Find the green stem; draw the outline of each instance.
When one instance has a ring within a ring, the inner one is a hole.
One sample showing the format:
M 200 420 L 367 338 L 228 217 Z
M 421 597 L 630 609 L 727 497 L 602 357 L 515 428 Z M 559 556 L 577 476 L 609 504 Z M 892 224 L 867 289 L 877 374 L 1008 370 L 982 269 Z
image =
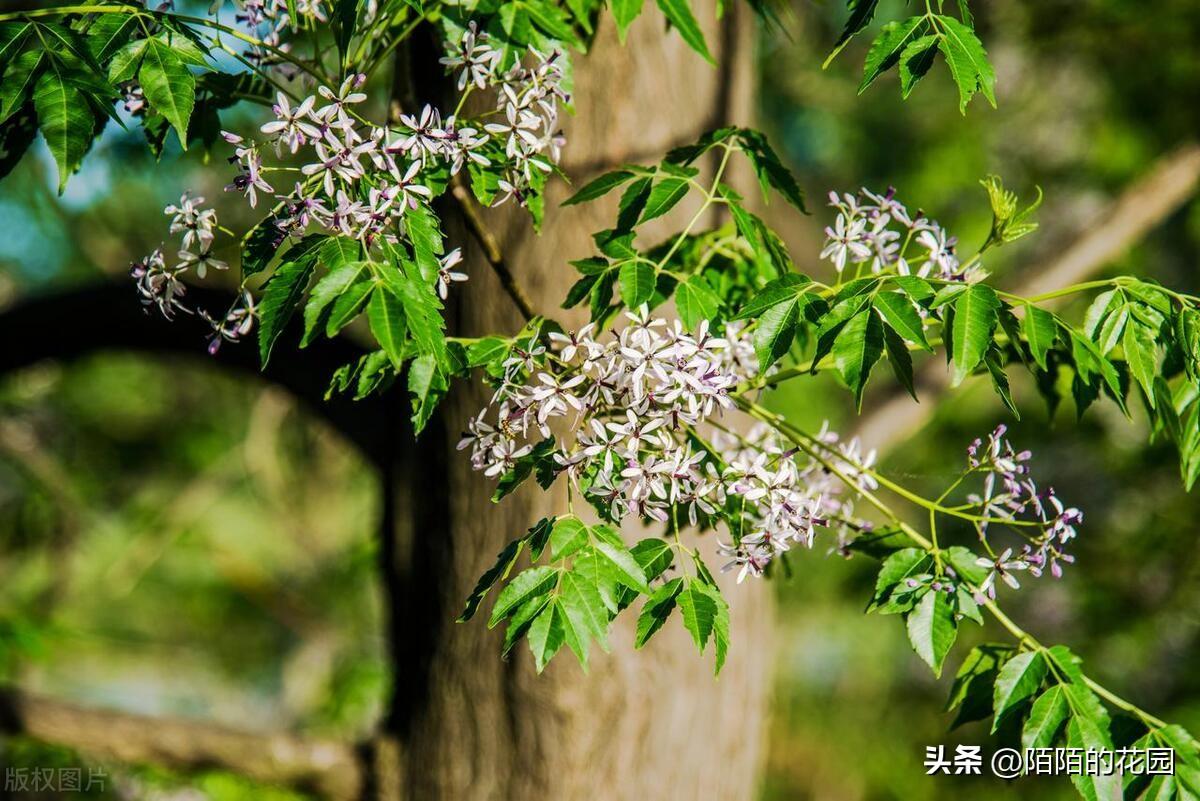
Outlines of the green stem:
M 755 404 L 740 400 L 737 404 L 755 418 L 772 426 L 839 479 L 850 489 L 862 497 L 895 525 L 919 547 L 936 558 L 938 550 L 933 542 L 918 532 L 877 496 L 873 493 L 862 488 L 835 463 L 822 456 L 818 451 L 810 447 L 799 434 L 803 434 L 778 416 Z M 1166 722 L 1143 710 L 1090 678 L 1085 676 L 1085 683 L 1092 691 L 1115 707 L 1135 715 L 1153 728 L 1165 728 Z M 1048 650 L 1037 639 L 1014 622 L 994 601 L 985 597 L 982 604 L 999 624 L 1022 646 L 1044 652 Z M 980 595 L 978 589 L 960 577 L 960 581 L 976 595 Z
M 711 186 L 707 193 L 704 201 L 688 223 L 684 230 L 679 234 L 668 251 L 656 265 L 656 272 L 662 269 L 684 242 L 700 219 L 710 206 L 714 203 L 717 189 L 733 150 L 731 146 L 723 143 L 724 153 L 717 169 Z

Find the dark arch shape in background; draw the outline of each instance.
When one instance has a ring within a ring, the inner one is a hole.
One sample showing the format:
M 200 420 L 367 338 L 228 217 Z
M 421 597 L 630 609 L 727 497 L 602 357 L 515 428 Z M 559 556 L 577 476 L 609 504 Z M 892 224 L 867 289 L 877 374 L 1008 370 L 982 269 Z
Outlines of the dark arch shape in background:
M 414 441 L 404 392 L 396 387 L 358 402 L 343 396 L 324 400 L 334 370 L 367 352 L 343 338 L 318 340 L 301 352 L 298 348 L 300 322 L 294 319 L 268 368 L 262 371 L 254 342 L 224 345 L 214 357 L 205 348 L 210 329 L 201 319 L 181 314 L 173 322 L 142 306 L 130 281 L 114 281 L 32 296 L 0 312 L 0 379 L 45 360 L 68 362 L 102 352 L 170 355 L 243 373 L 282 387 L 341 434 L 376 468 L 381 488 L 378 567 L 385 603 L 385 632 L 393 688 L 375 736 L 358 744 L 308 740 L 283 733 L 256 735 L 192 721 L 173 721 L 99 710 L 89 710 L 0 687 L 0 732 L 21 733 L 130 763 L 142 759 L 185 770 L 220 766 L 265 782 L 312 791 L 333 799 L 390 797 L 399 780 L 387 767 L 411 730 L 413 713 L 429 683 L 432 646 L 449 615 L 435 587 L 449 556 L 449 501 L 444 492 L 447 466 L 445 425 L 437 415 L 421 439 Z M 188 298 L 204 308 L 227 308 L 234 298 L 229 292 L 190 286 Z M 412 488 L 402 526 L 396 489 L 402 483 Z

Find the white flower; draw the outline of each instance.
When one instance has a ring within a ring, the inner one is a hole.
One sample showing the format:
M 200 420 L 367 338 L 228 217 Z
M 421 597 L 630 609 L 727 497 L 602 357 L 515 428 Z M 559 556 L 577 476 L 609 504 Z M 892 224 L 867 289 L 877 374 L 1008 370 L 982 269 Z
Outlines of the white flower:
M 1017 559 L 1012 559 L 1013 548 L 1007 548 L 995 559 L 980 558 L 975 561 L 977 566 L 990 568 L 990 571 L 979 587 L 979 591 L 986 594 L 990 599 L 995 599 L 995 582 L 998 577 L 1013 589 L 1018 589 L 1020 585 L 1016 577 L 1012 575 L 1013 571 L 1026 570 L 1029 566 L 1027 562 Z
M 170 233 L 183 233 L 183 248 L 189 250 L 195 247 L 204 249 L 210 246 L 214 236 L 213 232 L 217 224 L 217 219 L 215 210 L 200 208 L 205 201 L 204 197 L 193 197 L 185 192 L 180 199 L 179 205 L 170 204 L 164 208 L 164 214 L 173 216 L 168 229 Z
M 285 144 L 292 154 L 296 154 L 301 146 L 320 137 L 322 131 L 313 124 L 311 115 L 316 97 L 310 96 L 306 98 L 293 110 L 286 95 L 279 91 L 273 110 L 277 119 L 261 126 L 262 133 L 275 137 L 277 153 Z
M 478 34 L 476 22 L 470 21 L 457 47 L 451 50 L 446 57 L 439 59 L 439 63 L 452 70 L 461 68 L 457 83 L 457 88 L 461 93 L 469 83 L 483 90 L 492 79 L 503 54 L 491 47 L 486 33 Z
M 455 248 L 440 260 L 437 283 L 437 291 L 442 300 L 447 300 L 449 287 L 453 282 L 464 282 L 468 280 L 468 274 L 461 272 L 456 272 L 451 269 L 462 262 L 461 249 Z
M 826 244 L 820 254 L 820 258 L 832 261 L 837 272 L 841 273 L 848 262 L 862 262 L 871 257 L 871 250 L 865 240 L 866 220 L 859 218 L 848 218 L 843 212 L 838 214 L 833 228 L 826 227 L 825 231 L 827 238 Z
M 228 270 L 228 264 L 214 257 L 209 250 L 194 252 L 185 250 L 178 253 L 180 261 L 179 269 L 183 270 L 194 268 L 198 277 L 202 279 L 206 276 L 208 267 L 218 270 Z

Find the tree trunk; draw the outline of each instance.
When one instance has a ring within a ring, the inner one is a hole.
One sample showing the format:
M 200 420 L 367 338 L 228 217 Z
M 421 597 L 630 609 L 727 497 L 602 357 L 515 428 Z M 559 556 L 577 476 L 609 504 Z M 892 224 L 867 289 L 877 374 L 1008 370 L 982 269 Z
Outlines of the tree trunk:
M 520 799 L 747 799 L 755 796 L 770 683 L 770 598 L 762 584 L 722 582 L 732 607 L 732 645 L 728 664 L 715 680 L 711 651 L 702 658 L 678 621 L 672 621 L 641 653 L 632 649 L 634 614 L 625 613 L 614 628 L 611 654 L 597 653 L 586 676 L 570 654 L 562 655 L 539 677 L 523 644 L 506 663 L 501 661 L 501 630 L 488 630 L 484 620 L 452 623 L 473 584 L 503 546 L 541 517 L 565 511 L 565 491 L 524 488 L 498 505 L 490 503 L 491 482 L 470 470 L 468 460 L 454 449 L 461 428 L 487 401 L 485 387 L 457 389 L 415 448 L 406 446 L 392 481 L 395 492 L 386 513 L 395 533 L 384 549 L 384 569 L 390 576 L 396 690 L 386 727 L 395 745 L 376 754 L 376 790 L 381 797 L 429 800 Z M 713 68 L 686 47 L 655 10 L 636 22 L 622 47 L 607 16 L 590 54 L 575 59 L 575 117 L 568 119 L 564 168 L 577 186 L 599 172 L 626 161 L 657 161 L 666 150 L 727 122 L 747 123 L 751 22 L 739 12 L 714 25 L 711 4 L 696 9 L 721 68 Z M 511 208 L 488 214 L 507 262 L 539 311 L 555 315 L 575 272 L 566 262 L 591 254 L 590 233 L 613 226 L 616 199 L 560 210 L 569 189 L 558 183 L 548 192 L 546 230 L 536 236 L 525 213 Z M 518 329 L 522 322 L 478 251 L 465 245 L 471 281 L 461 288 L 450 329 L 467 336 Z M 469 241 L 451 218 L 448 229 L 455 245 Z M 668 217 L 657 236 L 680 229 L 678 217 Z M 701 539 L 711 565 L 715 559 L 712 534 Z

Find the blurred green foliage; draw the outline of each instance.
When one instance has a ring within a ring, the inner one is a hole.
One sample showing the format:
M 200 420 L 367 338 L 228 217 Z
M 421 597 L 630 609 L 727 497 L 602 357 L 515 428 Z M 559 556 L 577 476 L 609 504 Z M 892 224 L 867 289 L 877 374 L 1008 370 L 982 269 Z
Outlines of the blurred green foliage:
M 923 208 L 960 237 L 962 254 L 972 254 L 988 233 L 988 205 L 977 179 L 994 172 L 1019 191 L 1043 187 L 1042 229 L 1014 245 L 989 254 L 985 265 L 1013 287 L 1078 235 L 1103 202 L 1150 168 L 1155 159 L 1197 135 L 1195 107 L 1182 99 L 1200 95 L 1200 6 L 1181 0 L 1153 5 L 1115 0 L 1027 3 L 1001 0 L 974 5 L 977 27 L 997 68 L 998 111 L 976 103 L 960 118 L 952 81 L 934 71 L 904 103 L 889 75 L 856 97 L 863 53 L 852 51 L 822 72 L 823 45 L 837 36 L 842 4 L 796 4 L 788 26 L 792 37 L 766 36 L 760 55 L 763 123 L 790 155 L 813 198 L 831 190 L 897 187 L 902 201 Z M 1168 446 L 1145 447 L 1145 419 L 1136 408 L 1131 422 L 1113 408 L 1093 408 L 1079 424 L 1068 401 L 1052 421 L 1042 412 L 1014 422 L 987 387 L 966 385 L 941 407 L 932 423 L 883 460 L 883 473 L 937 495 L 962 467 L 968 442 L 1007 421 L 1014 444 L 1034 448 L 1034 474 L 1086 513 L 1075 564 L 1062 580 L 1030 581 L 1003 600 L 1014 618 L 1042 640 L 1070 644 L 1097 679 L 1185 727 L 1200 724 L 1200 688 L 1194 667 L 1200 657 L 1200 592 L 1194 521 L 1200 504 L 1182 491 Z M 922 765 L 926 745 L 965 743 L 996 747 L 981 723 L 948 732 L 952 714 L 939 714 L 958 664 L 973 642 L 956 645 L 946 675 L 938 682 L 912 652 L 896 620 L 862 614 L 878 564 L 860 556 L 847 562 L 817 551 L 793 559 L 794 578 L 777 586 L 781 602 L 776 714 L 771 726 L 765 800 L 1074 798 L 1067 781 L 1000 781 L 990 777 L 926 777 Z M 1142 274 L 1186 292 L 1199 289 L 1200 202 L 1193 200 L 1100 274 Z M 771 399 L 772 405 L 813 426 L 828 418 L 835 429 L 853 429 L 852 400 L 842 388 L 793 383 Z M 801 269 L 822 270 L 814 258 L 828 210 L 817 209 L 810 229 L 790 230 L 792 251 Z M 1020 408 L 1040 407 L 1034 387 L 1014 382 Z M 974 641 L 1004 640 L 1003 631 L 986 629 Z M 906 11 L 898 2 L 874 26 Z M 943 534 L 965 544 L 972 533 Z M 885 394 L 868 395 L 864 410 Z
M 366 734 L 378 716 L 387 683 L 375 571 L 378 480 L 349 445 L 284 394 L 255 381 L 229 377 L 207 363 L 201 346 L 194 365 L 117 354 L 96 356 L 69 366 L 45 364 L 0 383 L 0 620 L 0 668 L 4 681 L 82 703 L 164 715 L 194 716 L 258 730 L 287 728 L 351 740 Z M 211 798 L 262 798 L 228 778 L 205 777 L 196 785 Z M 114 775 L 145 783 L 149 779 L 114 767 Z

